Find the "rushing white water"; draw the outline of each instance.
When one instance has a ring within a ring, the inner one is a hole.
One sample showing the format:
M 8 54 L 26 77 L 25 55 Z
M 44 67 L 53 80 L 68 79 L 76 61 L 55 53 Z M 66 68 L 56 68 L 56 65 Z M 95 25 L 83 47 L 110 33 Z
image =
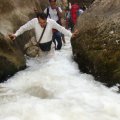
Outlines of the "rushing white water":
M 120 120 L 120 95 L 114 92 L 110 89 L 104 86 L 100 82 L 95 82 L 93 77 L 90 75 L 82 73 L 78 70 L 78 66 L 72 59 L 72 53 L 71 49 L 70 42 L 67 41 L 67 45 L 63 47 L 62 51 L 57 51 L 49 58 L 41 58 L 43 59 L 38 58 L 30 59 L 26 62 L 29 67 L 25 70 L 19 72 L 7 81 L 7 82 L 0 84 L 0 120 Z

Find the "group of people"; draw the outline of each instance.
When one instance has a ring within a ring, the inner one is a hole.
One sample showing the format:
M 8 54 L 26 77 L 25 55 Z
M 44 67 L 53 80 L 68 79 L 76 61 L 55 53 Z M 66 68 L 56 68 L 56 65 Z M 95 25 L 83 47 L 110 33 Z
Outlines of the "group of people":
M 69 6 L 66 13 L 67 13 L 66 18 L 67 23 L 65 24 L 67 24 L 67 28 L 71 30 L 72 31 L 74 31 L 74 28 L 77 21 L 77 18 L 87 9 L 85 8 L 87 7 L 83 6 L 80 7 L 77 1 L 79 0 L 74 0 L 74 3 L 69 5 Z
M 18 29 L 14 34 L 9 34 L 9 38 L 13 40 L 15 40 L 15 38 L 23 33 L 28 30 L 34 29 L 35 31 L 36 39 L 38 43 L 39 41 L 39 47 L 41 48 L 43 52 L 50 51 L 50 49 L 47 49 L 48 47 L 51 48 L 51 43 L 54 42 L 55 46 L 55 50 L 60 50 L 62 46 L 62 38 L 64 41 L 64 36 L 74 37 L 78 34 L 78 30 L 70 31 L 66 29 L 66 28 L 62 26 L 61 20 L 63 13 L 61 8 L 57 6 L 56 1 L 57 0 L 49 0 L 50 6 L 47 7 L 44 11 L 45 12 L 38 12 L 38 10 L 35 10 L 36 14 L 36 18 L 33 18 L 33 19 L 29 21 Z M 43 49 L 42 49 L 42 45 L 45 48 Z M 74 25 L 75 23 L 77 21 L 74 21 Z M 42 40 L 39 40 L 40 39 Z

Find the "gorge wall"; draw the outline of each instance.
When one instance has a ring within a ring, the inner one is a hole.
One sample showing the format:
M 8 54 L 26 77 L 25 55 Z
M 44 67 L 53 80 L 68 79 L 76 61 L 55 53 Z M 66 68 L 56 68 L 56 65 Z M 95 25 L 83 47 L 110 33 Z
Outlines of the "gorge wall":
M 74 59 L 78 62 L 80 70 L 84 72 L 92 74 L 95 76 L 96 80 L 100 81 L 109 86 L 111 86 L 117 83 L 120 83 L 120 10 L 119 8 L 120 4 L 120 0 L 95 0 L 91 6 L 80 16 L 77 23 L 76 28 L 79 29 L 79 34 L 74 41 L 73 39 L 72 41 L 72 45 L 73 49 Z

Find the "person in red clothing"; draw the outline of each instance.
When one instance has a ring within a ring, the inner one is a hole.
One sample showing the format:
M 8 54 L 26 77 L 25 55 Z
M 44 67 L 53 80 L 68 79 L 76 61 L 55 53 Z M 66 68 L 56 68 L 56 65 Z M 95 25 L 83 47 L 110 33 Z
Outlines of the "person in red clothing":
M 77 18 L 77 13 L 80 8 L 77 2 L 77 0 L 75 0 L 74 3 L 75 4 L 72 4 L 70 12 L 72 25 L 71 26 L 71 27 L 72 32 L 75 24 L 76 24 Z

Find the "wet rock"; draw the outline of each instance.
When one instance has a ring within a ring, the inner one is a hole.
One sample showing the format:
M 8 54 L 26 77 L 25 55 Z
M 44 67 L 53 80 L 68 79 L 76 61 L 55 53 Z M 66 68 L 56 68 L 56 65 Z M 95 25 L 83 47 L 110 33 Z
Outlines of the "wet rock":
M 1 33 L 0 35 L 0 82 L 2 82 L 7 78 L 14 74 L 16 72 L 20 70 L 25 68 L 26 64 L 25 66 L 25 59 L 23 54 L 16 46 L 15 48 L 16 44 L 15 46 L 16 43 L 12 41 L 10 42 L 6 39 L 4 37 Z
M 76 39 L 72 41 L 73 52 L 75 60 L 78 62 L 80 68 L 82 72 L 90 73 L 94 75 L 96 79 L 104 83 L 109 86 L 111 86 L 117 83 L 120 83 L 120 11 L 119 7 L 120 5 L 120 1 L 118 0 L 96 0 L 79 18 L 78 22 L 76 26 L 79 30 L 80 32 Z

